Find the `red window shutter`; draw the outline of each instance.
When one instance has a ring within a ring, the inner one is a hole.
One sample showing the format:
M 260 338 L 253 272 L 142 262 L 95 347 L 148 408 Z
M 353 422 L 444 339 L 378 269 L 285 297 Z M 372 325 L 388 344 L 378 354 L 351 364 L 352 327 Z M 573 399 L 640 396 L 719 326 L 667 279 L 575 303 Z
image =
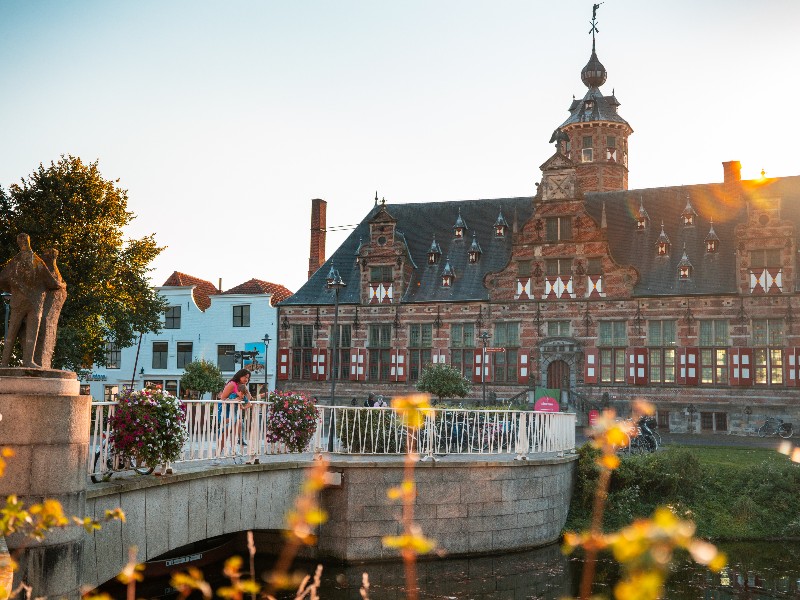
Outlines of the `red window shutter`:
M 590 348 L 585 350 L 584 359 L 584 383 L 589 384 L 594 384 L 598 383 L 599 373 L 599 351 L 595 348 Z
M 677 369 L 676 380 L 677 384 L 690 385 L 697 385 L 699 380 L 699 348 L 676 348 L 676 355 Z
M 391 368 L 390 366 L 390 381 L 401 382 L 406 381 L 407 373 L 407 351 L 404 349 L 394 349 L 390 351 Z
M 518 383 L 522 384 L 526 384 L 529 382 L 530 374 L 530 358 L 528 353 L 521 350 L 518 354 Z
M 323 381 L 327 379 L 327 349 L 319 349 L 317 352 L 317 379 Z
M 730 350 L 729 377 L 730 385 L 749 386 L 753 384 L 753 349 L 744 347 L 735 347 Z
M 366 361 L 367 355 L 367 351 L 363 348 L 357 349 L 358 355 L 358 360 L 357 381 L 366 381 L 367 366 Z
M 359 368 L 363 369 L 363 365 L 359 365 L 359 348 L 352 348 L 350 351 L 350 371 L 349 380 L 354 381 L 359 381 Z
M 482 350 L 477 348 L 474 352 L 473 371 L 473 383 L 482 383 L 481 370 L 483 366 L 482 357 Z
M 647 373 L 648 371 L 648 356 L 646 348 L 638 347 L 626 348 L 626 383 L 633 385 L 645 385 L 648 381 Z
M 289 360 L 290 354 L 290 349 L 278 349 L 278 366 L 277 379 L 282 380 L 288 380 L 290 372 L 290 364 Z
M 311 350 L 312 361 L 311 376 L 311 380 L 318 380 L 318 356 L 316 348 Z
M 798 359 L 800 359 L 800 348 L 795 347 L 785 349 L 784 356 L 784 361 L 786 373 L 785 380 L 787 387 L 796 387 L 800 386 L 800 382 L 798 382 L 800 374 L 800 369 L 798 363 Z

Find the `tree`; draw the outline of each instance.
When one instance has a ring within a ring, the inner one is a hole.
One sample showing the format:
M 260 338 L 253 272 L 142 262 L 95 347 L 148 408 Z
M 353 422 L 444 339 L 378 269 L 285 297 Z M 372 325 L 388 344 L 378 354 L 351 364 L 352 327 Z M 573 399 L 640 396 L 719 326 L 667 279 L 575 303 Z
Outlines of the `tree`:
M 424 368 L 416 386 L 419 391 L 430 393 L 436 395 L 440 401 L 444 398 L 451 398 L 455 397 L 464 398 L 471 390 L 471 384 L 466 378 L 462 376 L 459 370 L 447 364 L 431 364 Z
M 180 381 L 180 386 L 182 390 L 186 389 L 198 392 L 201 396 L 207 392 L 211 392 L 214 396 L 224 387 L 225 383 L 220 370 L 214 363 L 202 359 L 190 363 L 185 366 L 185 372 Z
M 63 157 L 48 167 L 41 165 L 30 177 L 10 186 L 8 192 L 0 192 L 0 264 L 17 254 L 16 235 L 21 232 L 29 233 L 34 250 L 40 253 L 46 248 L 53 247 L 59 251 L 58 267 L 67 285 L 68 296 L 61 313 L 53 365 L 74 370 L 92 363 L 105 364 L 105 343 L 110 342 L 120 347 L 132 346 L 138 332 L 157 332 L 161 326 L 161 315 L 166 307 L 165 301 L 151 288 L 147 275 L 151 263 L 162 250 L 151 235 L 138 239 L 124 240 L 123 230 L 135 217 L 127 208 L 127 191 L 118 187 L 119 180 L 109 182 L 100 175 L 97 161 L 86 165 L 76 156 Z

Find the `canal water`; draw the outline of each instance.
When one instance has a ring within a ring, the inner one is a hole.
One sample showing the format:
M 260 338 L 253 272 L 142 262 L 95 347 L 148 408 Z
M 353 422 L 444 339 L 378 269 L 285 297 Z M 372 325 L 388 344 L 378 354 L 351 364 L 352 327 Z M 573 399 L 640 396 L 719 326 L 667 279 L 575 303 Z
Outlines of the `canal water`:
M 557 544 L 534 550 L 491 557 L 463 558 L 440 558 L 418 562 L 419 598 L 434 600 L 556 600 L 563 597 L 576 595 L 582 566 L 580 558 L 564 556 Z M 729 566 L 719 574 L 713 574 L 684 557 L 674 561 L 664 598 L 671 600 L 699 600 L 800 598 L 800 542 L 743 542 L 718 544 L 729 555 Z M 358 566 L 324 565 L 321 600 L 356 600 L 361 598 L 359 591 L 363 572 L 369 573 L 371 600 L 403 600 L 405 596 L 403 568 L 401 563 L 374 563 Z M 601 593 L 610 598 L 619 572 L 613 560 L 604 557 L 598 564 L 595 593 Z M 168 577 L 147 580 L 137 588 L 137 598 L 168 598 L 176 595 L 169 585 Z M 206 579 L 221 587 L 227 581 L 221 577 L 222 562 L 203 566 Z M 257 572 L 268 571 L 272 563 L 268 556 L 257 559 Z M 308 573 L 313 573 L 316 563 L 302 562 L 295 565 Z M 115 597 L 120 597 L 119 588 L 103 587 Z

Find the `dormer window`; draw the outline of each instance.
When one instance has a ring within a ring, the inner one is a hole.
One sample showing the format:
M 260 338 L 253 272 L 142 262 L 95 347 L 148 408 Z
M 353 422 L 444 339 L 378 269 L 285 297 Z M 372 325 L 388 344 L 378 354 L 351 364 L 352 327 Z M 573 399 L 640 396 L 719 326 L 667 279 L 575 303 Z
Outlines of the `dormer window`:
M 438 243 L 434 238 L 428 253 L 428 264 L 431 265 L 437 264 L 439 259 L 441 255 L 441 249 Z
M 690 279 L 692 275 L 693 267 L 688 258 L 685 247 L 683 253 L 681 260 L 678 264 L 678 272 L 680 280 Z
M 584 108 L 586 112 L 590 112 L 593 110 L 594 106 L 594 101 L 592 100 L 586 100 L 584 104 Z
M 606 159 L 610 162 L 617 162 L 616 136 L 607 136 L 607 148 Z
M 454 237 L 457 239 L 463 239 L 467 226 L 461 215 L 459 207 L 458 215 L 455 223 L 453 227 L 454 233 Z
M 581 158 L 582 162 L 593 162 L 593 143 L 592 136 L 583 136 L 582 140 L 583 144 Z
M 643 205 L 643 201 L 640 196 L 640 206 L 637 218 L 637 230 L 642 231 L 646 230 L 649 220 L 649 216 Z
M 508 224 L 504 218 L 501 209 L 494 225 L 495 233 L 495 237 L 504 237 L 509 227 Z
M 657 243 L 657 256 L 668 256 L 670 252 L 671 243 L 667 235 L 664 230 L 664 226 L 662 221 L 661 228 L 661 232 L 659 236 Z
M 455 276 L 454 272 L 449 262 L 449 259 L 447 259 L 444 268 L 442 276 L 442 287 L 451 287 Z
M 706 253 L 716 253 L 718 250 L 720 241 L 714 230 L 712 220 L 710 229 L 705 239 Z
M 687 202 L 686 206 L 681 214 L 681 221 L 684 227 L 693 226 L 695 225 L 695 219 L 697 215 L 692 206 L 689 198 L 687 196 Z
M 481 247 L 478 243 L 474 233 L 472 243 L 468 252 L 468 260 L 471 265 L 477 263 L 482 253 Z

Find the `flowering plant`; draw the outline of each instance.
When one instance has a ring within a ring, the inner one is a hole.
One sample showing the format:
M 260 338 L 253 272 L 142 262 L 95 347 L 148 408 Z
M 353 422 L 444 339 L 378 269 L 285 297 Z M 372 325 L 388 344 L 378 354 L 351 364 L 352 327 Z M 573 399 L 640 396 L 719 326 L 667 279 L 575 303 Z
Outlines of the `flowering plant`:
M 272 404 L 269 411 L 266 438 L 268 442 L 284 442 L 290 451 L 300 452 L 305 449 L 315 432 L 317 427 L 318 412 L 312 399 L 301 393 L 272 391 L 269 395 L 269 400 Z
M 134 459 L 140 464 L 154 466 L 176 460 L 180 455 L 187 436 L 184 425 L 185 419 L 185 408 L 179 399 L 155 385 L 139 391 L 126 390 L 119 394 L 116 410 L 109 420 L 111 442 L 116 452 Z

